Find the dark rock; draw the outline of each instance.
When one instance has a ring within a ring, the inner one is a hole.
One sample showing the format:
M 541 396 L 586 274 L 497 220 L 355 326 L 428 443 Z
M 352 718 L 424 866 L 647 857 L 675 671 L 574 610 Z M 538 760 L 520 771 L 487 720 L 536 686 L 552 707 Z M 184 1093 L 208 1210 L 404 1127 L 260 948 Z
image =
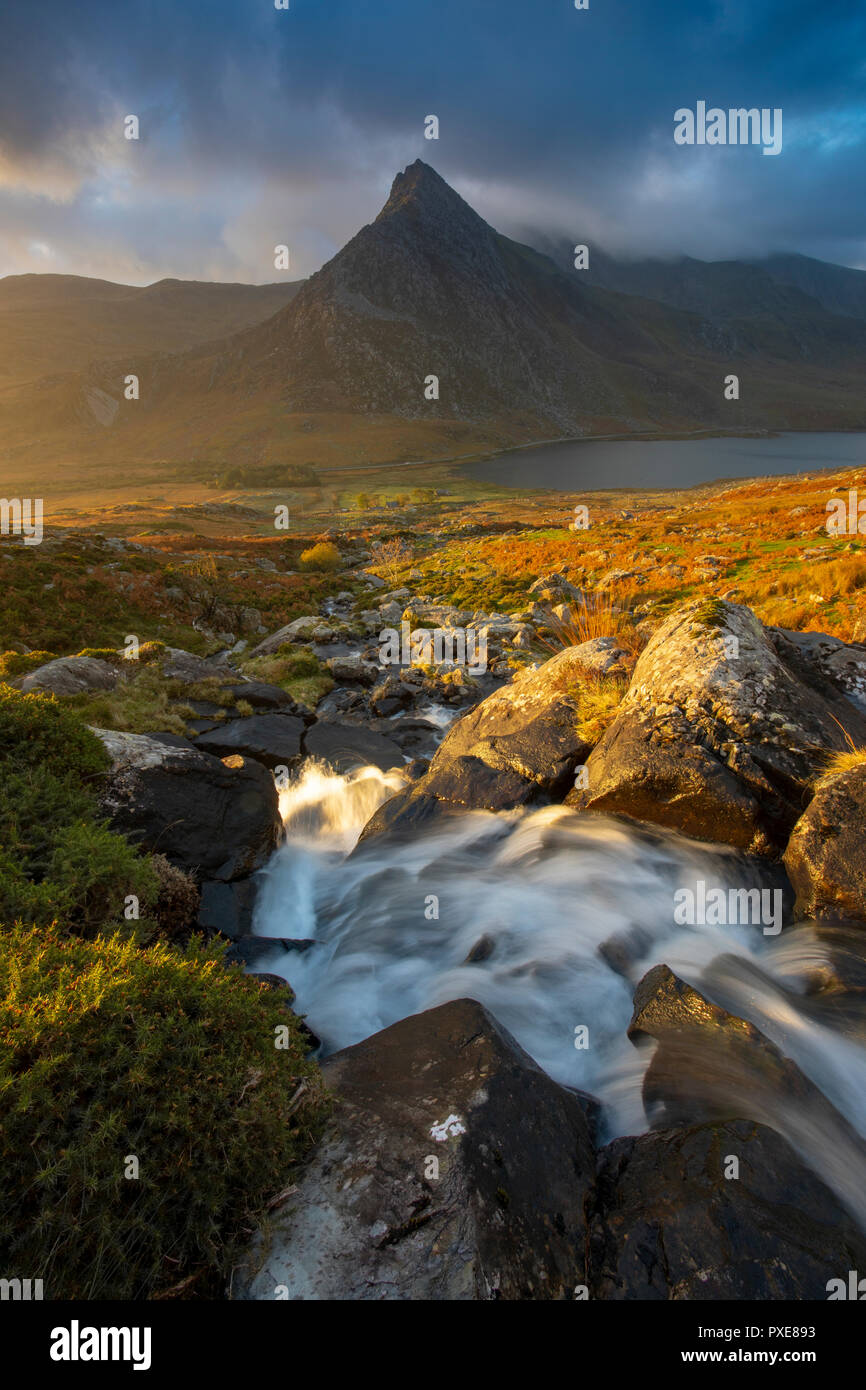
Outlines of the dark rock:
M 148 735 L 148 737 L 169 747 L 195 750 L 195 745 L 191 740 L 183 736 L 168 732 L 153 732 Z
M 235 700 L 244 700 L 255 709 L 280 709 L 293 713 L 299 712 L 299 708 L 287 691 L 278 686 L 256 681 L 248 681 L 226 687 Z
M 371 707 L 376 714 L 382 717 L 390 717 L 411 706 L 416 699 L 417 691 L 410 685 L 406 684 L 393 676 L 388 676 L 384 681 L 373 689 L 370 696 Z
M 339 773 L 346 773 L 362 766 L 373 765 L 385 772 L 394 767 L 402 768 L 404 759 L 400 747 L 389 738 L 362 727 L 334 721 L 319 720 L 307 730 L 303 742 L 303 750 L 307 755 L 325 763 Z
M 846 1154 L 853 1171 L 862 1171 L 866 1160 L 866 1144 L 817 1086 L 750 1022 L 727 1011 L 672 973 L 666 965 L 658 965 L 643 978 L 635 991 L 633 1016 L 627 1034 L 637 1045 L 651 1038 L 658 1042 L 643 1081 L 643 1101 L 650 1123 L 657 1129 L 696 1122 L 743 1118 L 773 1125 L 779 1132 L 799 1135 L 820 1134 L 841 1154 Z M 743 982 L 742 963 L 735 957 L 719 957 L 710 970 L 713 994 L 730 992 L 730 985 Z
M 271 1301 L 276 1286 L 287 1286 L 289 1299 L 413 1300 L 568 1299 L 583 1277 L 584 1203 L 592 1184 L 594 1160 L 587 1118 L 576 1095 L 552 1081 L 478 1003 L 462 999 L 405 1020 L 324 1062 L 325 1081 L 336 1097 L 333 1122 L 299 1178 L 296 1199 L 279 1210 L 269 1224 L 270 1240 L 260 1235 L 233 1284 L 234 1297 Z
M 250 877 L 232 882 L 205 881 L 202 885 L 198 922 L 200 927 L 232 939 L 250 934 L 257 893 L 256 881 Z
M 236 753 L 255 759 L 267 767 L 290 766 L 301 756 L 301 741 L 305 727 L 304 721 L 298 717 L 278 711 L 229 720 L 197 738 L 197 746 L 221 757 Z
M 115 829 L 146 850 L 163 853 L 171 863 L 200 877 L 227 881 L 245 877 L 263 865 L 278 843 L 282 832 L 274 779 L 257 762 L 235 759 L 232 766 L 198 749 L 175 748 L 145 736 L 95 729 L 113 760 L 101 797 L 101 807 Z
M 488 934 L 483 934 L 474 944 L 466 956 L 464 963 L 467 964 L 484 962 L 491 957 L 495 948 L 495 940 Z
M 226 953 L 226 959 L 230 962 L 241 964 L 247 967 L 253 967 L 277 953 L 283 952 L 292 944 L 288 940 L 278 938 L 247 936 L 233 941 Z M 270 971 L 277 978 L 283 978 L 276 972 Z
M 866 1268 L 866 1239 L 827 1186 L 801 1163 L 787 1142 L 772 1129 L 741 1119 L 618 1139 L 601 1151 L 596 1192 L 590 1221 L 588 1285 L 591 1297 L 608 1300 L 826 1300 L 828 1279 Z M 725 1177 L 729 1155 L 739 1159 L 739 1178 Z
M 866 768 L 865 764 L 826 779 L 819 787 L 807 810 L 794 827 L 784 855 L 784 863 L 797 895 L 795 911 L 803 917 L 866 921 Z

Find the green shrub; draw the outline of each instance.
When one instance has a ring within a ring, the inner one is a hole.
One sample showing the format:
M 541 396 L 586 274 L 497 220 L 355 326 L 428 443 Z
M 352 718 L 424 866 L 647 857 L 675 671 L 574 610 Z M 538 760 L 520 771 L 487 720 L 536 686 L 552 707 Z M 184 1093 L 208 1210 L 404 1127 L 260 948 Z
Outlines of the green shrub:
M 136 1299 L 172 1290 L 220 1297 L 238 1243 L 260 1216 L 269 1198 L 283 1189 L 320 1128 L 327 1106 L 318 1068 L 306 1056 L 304 1039 L 281 991 L 270 990 L 222 962 L 223 947 L 192 945 L 184 951 L 163 945 L 144 950 L 117 938 L 88 941 L 62 936 L 57 930 L 18 928 L 0 938 L 0 1266 L 5 1277 L 43 1278 L 46 1299 Z M 275 1047 L 278 1026 L 287 1026 L 286 1048 Z M 126 1177 L 130 1155 L 138 1159 L 138 1177 Z
M 39 693 L 24 695 L 0 684 L 0 931 L 18 921 L 43 925 L 59 920 L 70 930 L 92 936 L 105 925 L 122 923 L 126 896 L 137 895 L 143 918 L 157 897 L 157 878 L 147 859 L 140 856 L 124 838 L 111 832 L 99 817 L 97 803 L 99 778 L 110 762 L 103 745 L 62 703 Z

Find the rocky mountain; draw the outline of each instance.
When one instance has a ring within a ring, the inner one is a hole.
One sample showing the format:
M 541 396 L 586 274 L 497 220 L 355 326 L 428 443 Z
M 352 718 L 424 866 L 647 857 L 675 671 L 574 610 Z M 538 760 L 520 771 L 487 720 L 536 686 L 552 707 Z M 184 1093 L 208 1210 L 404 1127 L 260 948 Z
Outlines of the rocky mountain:
M 733 428 L 863 428 L 862 380 L 866 359 L 866 321 L 833 311 L 798 285 L 783 282 L 764 267 L 739 263 L 645 262 L 626 267 L 595 253 L 591 273 L 577 272 L 554 246 L 556 260 L 496 232 L 429 166 L 418 160 L 397 177 L 382 212 L 267 319 L 180 352 L 143 346 L 141 356 L 130 361 L 128 330 L 121 359 L 111 331 L 99 336 L 107 360 L 80 372 L 0 393 L 0 450 L 29 464 L 37 448 L 108 458 L 120 436 L 130 456 L 181 462 L 192 457 L 256 460 L 274 451 L 327 465 L 335 438 L 344 458 L 392 459 L 504 444 L 582 434 Z M 206 299 L 207 286 L 177 286 L 134 292 L 153 314 L 162 293 L 172 307 L 185 295 Z M 130 370 L 140 377 L 141 395 L 130 410 L 123 400 L 122 379 Z M 743 381 L 740 401 L 724 399 L 724 378 L 733 371 Z M 225 319 L 229 286 L 211 286 Z M 275 286 L 249 291 L 261 308 Z M 121 313 L 113 286 L 100 301 Z
M 704 261 L 690 257 L 626 260 L 613 257 L 598 248 L 590 247 L 589 266 L 582 272 L 573 271 L 574 252 L 571 242 L 540 237 L 532 241 L 563 270 L 580 275 L 586 284 L 602 290 L 648 299 L 700 316 L 716 347 L 734 354 L 759 355 L 768 361 L 782 359 L 828 366 L 836 363 L 844 367 L 854 355 L 862 354 L 866 333 L 866 273 L 801 256 L 774 256 L 758 261 Z

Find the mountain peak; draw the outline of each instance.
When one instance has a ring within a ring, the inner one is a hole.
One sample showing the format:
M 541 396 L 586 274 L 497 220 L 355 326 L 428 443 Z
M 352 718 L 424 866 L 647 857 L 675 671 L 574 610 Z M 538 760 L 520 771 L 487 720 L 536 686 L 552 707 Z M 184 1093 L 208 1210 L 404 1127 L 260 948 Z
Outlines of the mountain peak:
M 387 201 L 376 219 L 377 223 L 400 217 L 425 220 L 446 218 L 463 222 L 470 220 L 478 226 L 486 226 L 483 220 L 431 166 L 418 159 L 396 175 Z

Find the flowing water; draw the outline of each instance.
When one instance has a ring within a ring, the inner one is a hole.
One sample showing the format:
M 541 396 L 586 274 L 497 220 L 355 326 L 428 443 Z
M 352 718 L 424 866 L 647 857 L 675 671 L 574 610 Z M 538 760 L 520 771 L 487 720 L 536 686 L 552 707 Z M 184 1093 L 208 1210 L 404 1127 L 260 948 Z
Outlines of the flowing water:
M 561 1082 L 590 1091 L 602 1101 L 605 1138 L 647 1128 L 640 1090 L 650 1050 L 635 1048 L 626 1037 L 635 985 L 650 967 L 661 962 L 734 1013 L 751 1020 L 798 1065 L 840 1112 L 839 1124 L 784 1096 L 767 1094 L 753 1077 L 723 1077 L 718 1083 L 756 1118 L 781 1131 L 862 1222 L 866 1219 L 866 1163 L 859 1136 L 866 1135 L 866 1054 L 859 1027 L 822 1014 L 806 996 L 807 986 L 827 966 L 829 947 L 821 934 L 805 926 L 767 937 L 758 926 L 675 926 L 673 893 L 702 879 L 710 886 L 748 888 L 743 859 L 732 851 L 556 806 L 525 813 L 467 815 L 400 845 L 374 840 L 352 855 L 359 832 L 373 811 L 404 783 L 400 773 L 367 768 L 343 777 L 308 763 L 296 783 L 280 796 L 287 838 L 264 872 L 254 928 L 258 936 L 313 940 L 310 949 L 285 951 L 281 946 L 256 966 L 288 977 L 325 1054 L 353 1043 L 410 1014 L 467 995 L 483 1003 L 545 1070 Z M 589 1028 L 589 1047 L 574 1046 L 582 1027 Z

